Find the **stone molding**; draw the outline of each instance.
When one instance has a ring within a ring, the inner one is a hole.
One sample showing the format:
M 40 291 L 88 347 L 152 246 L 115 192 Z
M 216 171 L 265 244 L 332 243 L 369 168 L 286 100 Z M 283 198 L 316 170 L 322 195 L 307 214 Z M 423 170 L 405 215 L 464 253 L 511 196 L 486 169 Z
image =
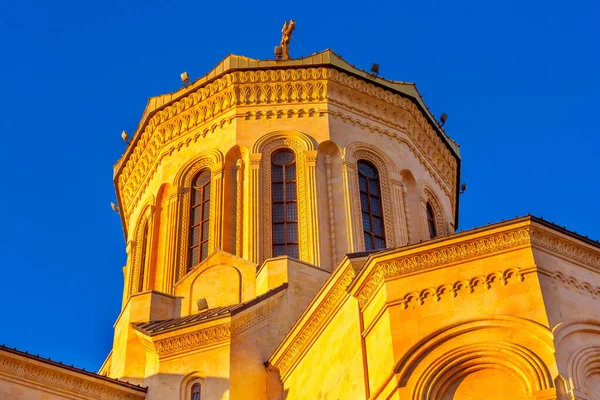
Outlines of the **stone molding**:
M 473 372 L 473 368 L 481 368 L 482 364 L 502 366 L 513 371 L 520 380 L 531 399 L 557 399 L 553 383 L 553 376 L 544 360 L 553 360 L 552 334 L 547 327 L 531 320 L 505 315 L 488 315 L 442 327 L 419 341 L 405 351 L 394 368 L 395 374 L 388 378 L 388 383 L 395 376 L 395 382 L 393 386 L 385 384 L 373 398 L 391 398 L 390 388 L 392 392 L 401 387 L 405 390 L 400 397 L 413 400 L 430 399 L 435 400 L 442 399 L 452 385 Z M 454 340 L 454 345 L 447 344 Z M 532 349 L 532 338 L 535 344 Z M 499 338 L 498 333 L 503 333 Z
M 252 312 L 246 313 L 240 316 L 234 316 L 232 319 L 232 325 L 231 329 L 233 335 L 238 335 L 263 322 L 268 320 L 274 309 L 277 304 L 277 299 L 281 297 L 279 296 L 272 300 L 268 300 L 266 304 L 260 307 L 256 310 Z
M 320 109 L 314 108 L 289 108 L 291 109 L 263 110 L 249 111 L 244 114 L 244 119 L 247 120 L 274 119 L 293 118 L 314 117 L 323 117 L 326 113 L 325 111 Z
M 332 313 L 342 302 L 348 292 L 353 293 L 363 310 L 384 280 L 447 265 L 453 263 L 474 260 L 481 257 L 529 246 L 563 252 L 563 256 L 586 261 L 588 266 L 597 264 L 600 260 L 600 250 L 593 252 L 576 243 L 572 239 L 559 236 L 548 231 L 543 227 L 534 225 L 528 220 L 526 225 L 512 227 L 508 226 L 505 231 L 493 233 L 409 255 L 385 262 L 376 262 L 371 270 L 367 270 L 369 262 L 355 269 L 351 262 L 339 272 L 339 276 L 305 318 L 301 318 L 280 347 L 273 355 L 270 369 L 277 371 L 282 379 L 286 378 L 330 318 Z M 446 294 L 454 295 L 464 288 L 471 293 L 479 286 L 489 289 L 496 283 L 507 284 L 514 280 L 515 284 L 524 281 L 526 275 L 535 269 L 508 268 L 508 269 L 453 282 L 408 293 L 398 303 L 405 309 L 412 300 L 423 304 L 428 299 L 440 300 Z M 600 289 L 562 277 L 570 285 L 594 295 L 600 293 Z M 536 395 L 545 396 L 547 390 L 550 395 L 553 389 L 546 387 L 539 387 Z M 368 274 L 361 285 L 353 285 L 363 272 Z M 452 240 L 451 236 L 445 240 Z M 600 272 L 598 267 L 595 272 Z
M 226 341 L 231 338 L 231 330 L 229 324 L 224 324 L 164 339 L 153 341 L 154 351 L 160 357 L 168 356 L 195 349 L 204 347 Z
M 476 238 L 452 245 L 444 246 L 412 255 L 402 256 L 395 260 L 377 263 L 355 294 L 359 301 L 361 309 L 365 307 L 379 286 L 387 279 L 418 272 L 452 263 L 464 261 L 506 250 L 517 248 L 524 245 L 530 245 L 535 248 L 547 251 L 562 257 L 574 263 L 600 273 L 600 251 L 592 251 L 568 239 L 549 232 L 544 229 L 529 225 L 524 227 L 499 233 Z M 596 292 L 594 288 L 589 290 Z
M 149 275 L 148 270 L 152 262 L 152 249 L 154 225 L 153 222 L 154 204 L 154 200 L 152 197 L 151 201 L 146 204 L 136 225 L 134 254 L 131 272 L 131 276 L 129 282 L 129 296 L 138 292 L 140 280 L 144 280 L 145 276 Z M 144 240 L 143 236 L 146 223 L 148 227 L 148 233 L 147 242 L 145 245 L 146 255 L 145 259 L 146 265 L 142 266 L 142 261 L 144 257 L 142 253 L 144 249 Z M 142 276 L 140 276 L 140 272 L 144 272 Z M 144 286 L 141 291 L 145 290 Z
M 43 363 L 21 359 L 21 357 L 8 355 L 4 354 L 0 354 L 0 375 L 7 376 L 18 381 L 28 381 L 32 383 L 32 386 L 69 393 L 70 397 L 74 395 L 78 398 L 98 400 L 137 400 L 145 398 L 145 389 L 143 393 L 134 393 L 134 389 L 120 388 L 116 386 L 119 384 L 109 382 L 92 377 L 72 371 L 63 371 L 57 367 L 37 365 Z
M 587 282 L 582 282 L 571 276 L 566 276 L 559 272 L 554 272 L 551 276 L 554 280 L 560 282 L 568 289 L 572 288 L 576 290 L 581 294 L 588 293 L 592 298 L 597 299 L 600 295 L 600 287 L 596 286 L 596 288 Z
M 562 237 L 540 229 L 536 229 L 532 231 L 531 238 L 532 242 L 536 247 L 566 258 L 570 261 L 576 264 L 592 270 L 596 272 L 600 272 L 600 250 L 592 251 L 585 247 L 563 238 Z
M 165 107 L 148 119 L 133 149 L 121 168 L 116 173 L 122 208 L 127 216 L 131 212 L 134 202 L 158 165 L 159 157 L 170 145 L 184 144 L 180 139 L 195 131 L 195 139 L 223 126 L 226 120 L 207 126 L 202 132 L 198 129 L 237 106 L 272 105 L 324 102 L 338 104 L 373 119 L 394 125 L 406 132 L 446 183 L 443 187 L 454 187 L 456 179 L 457 161 L 431 126 L 430 122 L 413 102 L 406 98 L 331 68 L 301 68 L 293 69 L 262 71 L 237 71 L 223 76 Z M 293 114 L 300 118 L 304 113 L 318 115 L 322 112 L 308 110 Z M 454 204 L 455 193 L 450 191 Z
M 370 274 L 355 294 L 359 301 L 360 308 L 364 308 L 375 292 L 385 279 L 398 277 L 455 262 L 468 260 L 476 257 L 514 248 L 531 243 L 530 227 L 523 228 L 479 238 L 422 252 L 414 255 L 402 256 L 395 260 L 376 264 Z
M 159 338 L 155 338 L 138 330 L 136 331 L 146 349 L 151 353 L 156 355 L 160 358 L 168 357 L 222 343 L 228 342 L 236 336 L 269 319 L 275 307 L 280 296 L 268 300 L 264 305 L 239 316 L 232 316 L 230 322 L 205 328 L 182 334 L 169 337 Z
M 483 287 L 487 289 L 491 288 L 492 284 L 499 282 L 506 286 L 511 278 L 516 278 L 520 282 L 525 281 L 524 273 L 517 268 L 513 268 L 502 271 L 491 273 L 487 275 L 479 275 L 468 279 L 458 280 L 454 282 L 443 284 L 437 287 L 431 287 L 423 289 L 419 291 L 410 292 L 404 295 L 399 302 L 402 309 L 407 309 L 409 305 L 415 302 L 419 305 L 423 305 L 426 299 L 433 299 L 438 303 L 445 294 L 448 294 L 455 298 L 461 290 L 468 290 L 468 293 L 474 293 L 476 287 Z
M 447 182 L 436 172 L 432 161 L 428 161 L 428 153 L 414 144 L 410 138 L 406 139 L 396 133 L 365 122 L 358 118 L 354 118 L 350 115 L 334 111 L 328 110 L 327 114 L 335 118 L 358 126 L 363 129 L 386 136 L 404 144 L 410 149 L 412 153 L 444 192 L 451 200 L 453 213 L 455 210 L 455 205 L 456 193 L 453 189 L 455 182 Z
M 342 302 L 347 295 L 347 289 L 356 274 L 351 266 L 347 266 L 341 275 L 329 290 L 328 293 L 296 334 L 292 338 L 291 342 L 286 346 L 284 351 L 276 360 L 271 367 L 279 372 L 280 376 L 284 379 L 299 360 L 305 351 L 318 336 L 318 332 L 326 325 L 334 312 Z
M 448 234 L 448 228 L 445 216 L 442 207 L 441 203 L 436 195 L 434 190 L 425 183 L 423 181 L 420 186 L 422 186 L 422 190 L 423 196 L 422 201 L 424 202 L 425 212 L 425 223 L 427 224 L 426 210 L 426 204 L 429 203 L 434 211 L 435 224 L 437 232 L 437 236 L 444 236 Z M 425 227 L 425 232 L 430 232 L 427 225 Z
M 394 230 L 395 223 L 393 213 L 393 207 L 398 205 L 392 203 L 390 172 L 395 172 L 393 170 L 394 164 L 389 160 L 380 154 L 378 150 L 372 146 L 365 143 L 360 143 L 354 142 L 348 146 L 345 152 L 351 153 L 351 157 L 344 156 L 344 161 L 350 163 L 355 172 L 354 176 L 356 192 L 349 195 L 353 198 L 353 202 L 354 209 L 352 213 L 355 217 L 355 226 L 358 228 L 355 233 L 357 243 L 360 243 L 360 248 L 365 250 L 364 235 L 363 236 L 364 229 L 362 219 L 362 206 L 360 200 L 360 191 L 358 167 L 358 161 L 363 160 L 370 162 L 377 168 L 379 176 L 379 186 L 381 193 L 381 200 L 382 206 L 386 247 L 395 247 L 397 242 Z
M 180 190 L 180 219 L 175 223 L 179 226 L 177 263 L 176 270 L 176 281 L 185 276 L 189 269 L 195 266 L 188 266 L 189 262 L 189 248 L 190 220 L 192 185 L 192 180 L 198 173 L 204 169 L 211 169 L 210 194 L 209 223 L 208 240 L 208 255 L 212 254 L 215 249 L 215 227 L 218 217 L 219 221 L 222 217 L 218 211 L 220 209 L 217 200 L 220 196 L 219 189 L 220 174 L 222 170 L 222 163 L 217 162 L 213 157 L 204 157 L 195 161 L 186 171 L 182 179 Z
M 293 150 L 295 155 L 296 175 L 296 202 L 298 217 L 298 236 L 299 256 L 300 260 L 311 262 L 310 254 L 316 251 L 309 244 L 309 227 L 311 223 L 308 217 L 308 205 L 309 201 L 314 203 L 314 199 L 309 199 L 309 194 L 307 188 L 307 156 L 306 152 L 310 150 L 300 138 L 290 137 L 276 137 L 262 146 L 261 145 L 262 161 L 261 167 L 262 173 L 262 241 L 263 245 L 262 252 L 262 260 L 272 257 L 272 202 L 271 163 L 271 156 L 276 150 L 285 148 Z

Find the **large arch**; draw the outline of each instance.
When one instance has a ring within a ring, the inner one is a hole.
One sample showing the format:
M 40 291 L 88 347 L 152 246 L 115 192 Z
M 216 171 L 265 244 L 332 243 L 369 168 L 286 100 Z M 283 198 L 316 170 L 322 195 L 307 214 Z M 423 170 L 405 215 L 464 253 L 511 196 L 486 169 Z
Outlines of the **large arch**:
M 549 329 L 532 321 L 509 316 L 491 316 L 486 319 L 466 321 L 439 330 L 415 344 L 400 359 L 395 370 L 399 389 L 406 398 L 414 400 L 442 400 L 463 398 L 453 396 L 462 381 L 472 374 L 493 371 L 496 376 L 506 380 L 506 384 L 514 385 L 515 394 L 520 392 L 520 398 L 531 398 L 536 395 L 554 392 L 553 374 L 550 370 L 554 357 L 553 337 Z M 481 390 L 486 390 L 482 385 Z
M 559 323 L 554 329 L 557 361 L 560 374 L 563 379 L 566 393 L 579 399 L 586 400 L 593 400 L 600 399 L 600 321 L 592 319 L 585 319 Z

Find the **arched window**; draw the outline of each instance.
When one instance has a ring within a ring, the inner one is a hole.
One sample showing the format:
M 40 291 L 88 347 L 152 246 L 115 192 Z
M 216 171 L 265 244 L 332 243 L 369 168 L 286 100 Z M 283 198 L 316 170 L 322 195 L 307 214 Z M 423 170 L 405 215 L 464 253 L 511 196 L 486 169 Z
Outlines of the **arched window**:
M 198 173 L 192 181 L 191 196 L 190 229 L 189 238 L 189 258 L 188 271 L 205 259 L 208 255 L 209 225 L 211 177 L 211 171 L 207 168 Z
M 293 151 L 286 149 L 282 149 L 273 153 L 271 159 L 272 211 L 272 232 L 273 254 L 274 257 L 285 255 L 295 258 L 299 258 L 298 242 L 298 224 L 296 178 L 296 158 Z
M 191 400 L 200 400 L 201 390 L 201 385 L 196 383 L 196 384 L 193 385 L 191 389 Z
M 430 238 L 435 238 L 437 235 L 434 212 L 432 207 L 430 203 L 428 201 L 426 204 L 426 213 L 429 232 Z
M 137 292 L 142 292 L 144 289 L 144 280 L 145 272 L 146 268 L 148 247 L 149 224 L 147 220 L 144 225 L 142 236 L 142 244 L 140 257 L 141 257 L 140 263 L 140 267 L 138 282 Z
M 359 183 L 363 230 L 365 246 L 365 250 L 369 250 L 382 249 L 386 247 L 385 235 L 379 175 L 378 171 L 374 165 L 369 162 L 360 159 L 357 164 L 358 170 Z

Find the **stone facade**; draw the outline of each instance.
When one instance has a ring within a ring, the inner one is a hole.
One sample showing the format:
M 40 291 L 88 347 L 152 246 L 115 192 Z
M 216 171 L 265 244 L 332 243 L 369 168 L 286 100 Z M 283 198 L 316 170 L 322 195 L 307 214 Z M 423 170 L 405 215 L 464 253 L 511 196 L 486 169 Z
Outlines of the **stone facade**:
M 118 394 L 90 393 L 72 396 L 38 398 L 240 399 L 290 400 L 297 399 L 600 399 L 599 351 L 600 347 L 600 316 L 595 306 L 600 289 L 600 245 L 531 216 L 457 234 L 460 158 L 458 148 L 433 118 L 413 84 L 388 81 L 356 69 L 329 50 L 300 60 L 262 61 L 230 55 L 204 77 L 174 93 L 151 98 L 132 141 L 113 171 L 127 245 L 122 311 L 115 324 L 114 346 L 97 376 L 69 369 L 76 379 L 95 379 L 95 385 L 132 392 Z M 0 393 L 11 393 L 12 398 L 35 398 L 20 389 L 24 381 L 6 379 L 0 358 Z M 11 370 L 13 375 L 28 376 L 41 387 L 52 386 L 39 375 L 27 375 L 25 367 Z M 127 386 L 114 379 L 125 380 L 148 389 Z

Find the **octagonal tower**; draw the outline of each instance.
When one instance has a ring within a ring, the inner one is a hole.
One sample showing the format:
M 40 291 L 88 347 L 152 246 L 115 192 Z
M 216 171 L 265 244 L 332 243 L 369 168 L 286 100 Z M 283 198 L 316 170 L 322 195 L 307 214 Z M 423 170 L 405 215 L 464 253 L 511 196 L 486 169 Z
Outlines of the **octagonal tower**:
M 457 145 L 447 137 L 425 105 L 414 84 L 386 80 L 356 69 L 329 50 L 300 59 L 281 61 L 260 61 L 230 54 L 208 74 L 176 92 L 151 98 L 129 147 L 114 168 L 114 178 L 127 245 L 127 264 L 124 268 L 123 310 L 116 324 L 114 349 L 102 369 L 105 374 L 140 382 L 158 378 L 164 387 L 170 386 L 167 370 L 178 377 L 186 371 L 166 367 L 172 358 L 202 353 L 210 361 L 224 380 L 210 390 L 235 392 L 228 380 L 236 368 L 247 368 L 255 361 L 267 357 L 345 254 L 398 247 L 454 232 L 458 215 L 458 191 L 460 159 Z M 259 355 L 236 355 L 233 339 L 269 319 L 269 332 L 261 334 Z M 253 323 L 235 322 L 251 308 L 265 307 Z M 204 331 L 191 346 L 181 336 L 199 329 Z M 242 367 L 231 360 L 237 356 L 251 360 Z M 173 324 L 157 325 L 154 321 L 180 321 Z M 246 374 L 265 374 L 257 369 Z

